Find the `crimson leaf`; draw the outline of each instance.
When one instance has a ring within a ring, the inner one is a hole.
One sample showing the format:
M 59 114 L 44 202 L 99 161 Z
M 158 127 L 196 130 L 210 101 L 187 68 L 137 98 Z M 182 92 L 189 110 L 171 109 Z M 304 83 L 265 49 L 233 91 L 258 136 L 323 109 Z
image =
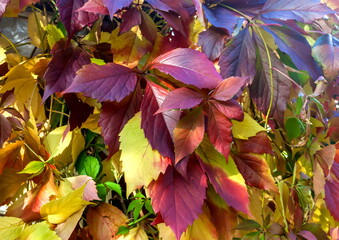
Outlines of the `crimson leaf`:
M 198 45 L 202 47 L 202 51 L 206 54 L 211 61 L 213 61 L 219 57 L 224 46 L 224 44 L 225 40 L 228 35 L 226 31 L 220 28 L 217 28 L 212 26 L 205 31 L 204 31 L 199 34 Z
M 136 73 L 132 70 L 124 66 L 112 63 L 109 63 L 105 65 L 97 65 L 93 63 L 85 66 L 79 70 L 77 75 L 72 83 L 63 93 L 76 92 L 82 92 L 85 96 L 94 98 L 101 102 L 106 101 L 120 101 L 134 90 L 137 82 L 137 77 Z
M 338 220 L 339 222 L 339 214 L 338 210 L 339 198 L 339 182 L 336 178 L 325 179 L 325 201 L 328 208 L 331 214 L 337 222 Z
M 132 0 L 121 0 L 117 1 L 107 0 L 102 0 L 103 4 L 108 10 L 111 18 L 113 18 L 113 15 L 120 9 L 125 8 L 123 7 L 127 7 L 134 1 Z
M 165 73 L 172 75 L 176 79 L 186 84 L 190 84 L 199 88 L 214 88 L 223 80 L 219 74 L 216 70 L 212 62 L 208 60 L 205 54 L 195 50 L 186 48 L 178 48 L 159 56 L 154 60 L 153 60 L 151 68 L 156 68 Z
M 244 117 L 244 115 L 241 107 L 239 103 L 236 101 L 232 99 L 225 102 L 224 101 L 210 100 L 209 102 L 213 104 L 218 111 L 223 114 L 226 118 L 230 119 L 234 119 L 239 121 L 243 121 Z
M 103 4 L 102 0 L 90 0 L 84 4 L 84 6 L 77 10 L 80 11 L 84 11 L 94 13 L 100 14 L 107 15 L 109 14 L 108 10 Z
M 76 44 L 72 42 L 67 46 L 67 41 L 64 39 L 55 44 L 51 52 L 53 56 L 52 60 L 48 63 L 48 68 L 44 76 L 46 80 L 45 89 L 43 97 L 43 102 L 51 95 L 56 92 L 61 92 L 70 86 L 77 72 L 82 66 L 90 63 L 90 59 L 88 55 L 80 48 Z
M 188 166 L 190 173 L 187 180 L 171 166 L 168 167 L 165 174 L 161 174 L 157 180 L 149 185 L 148 188 L 152 201 L 152 205 L 155 212 L 160 212 L 164 221 L 173 231 L 178 239 L 180 239 L 181 234 L 185 231 L 188 225 L 192 224 L 194 220 L 198 218 L 198 216 L 202 211 L 203 202 L 206 197 L 206 192 L 207 184 L 206 177 L 201 168 L 196 162 L 190 162 Z
M 220 101 L 226 101 L 230 99 L 236 94 L 238 93 L 241 88 L 244 84 L 247 79 L 246 77 L 231 77 L 224 80 L 216 87 L 214 91 L 211 95 L 210 97 Z
M 274 153 L 272 149 L 271 143 L 267 136 L 265 132 L 258 132 L 255 136 L 251 137 L 247 140 L 237 139 L 236 140 L 237 147 L 239 152 L 248 153 L 250 153 L 248 152 L 260 154 L 267 153 L 273 155 Z

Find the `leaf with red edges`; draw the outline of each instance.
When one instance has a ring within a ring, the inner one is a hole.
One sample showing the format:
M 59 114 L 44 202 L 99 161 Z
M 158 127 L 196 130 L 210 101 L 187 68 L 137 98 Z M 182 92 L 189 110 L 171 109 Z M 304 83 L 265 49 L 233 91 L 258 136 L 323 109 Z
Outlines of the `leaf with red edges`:
M 113 16 L 117 11 L 121 9 L 129 6 L 133 1 L 134 0 L 112 0 L 102 0 L 104 6 L 108 9 L 110 17 L 113 18 Z
M 98 17 L 96 14 L 82 11 L 76 11 L 80 8 L 88 1 L 86 0 L 57 0 L 56 3 L 57 6 L 60 14 L 60 19 L 68 33 L 68 38 L 71 39 L 75 33 L 79 31 L 84 27 L 92 23 L 98 19 Z
M 145 93 L 141 107 L 142 117 L 141 127 L 143 128 L 146 137 L 149 141 L 153 149 L 157 149 L 161 155 L 169 157 L 174 160 L 173 132 L 177 123 L 179 120 L 181 113 L 180 111 L 172 111 L 156 114 L 155 113 L 163 103 L 164 99 L 169 93 L 169 91 L 153 83 L 148 82 L 146 88 Z
M 231 121 L 215 108 L 216 107 L 211 106 L 209 111 L 208 126 L 208 135 L 210 139 L 211 142 L 218 151 L 224 156 L 227 161 L 230 150 L 230 145 L 233 139 L 232 136 L 232 131 L 231 129 L 232 125 Z
M 52 60 L 48 63 L 48 68 L 44 76 L 46 80 L 45 89 L 43 97 L 43 102 L 51 95 L 56 92 L 61 92 L 65 90 L 69 86 L 70 86 L 77 72 L 82 66 L 90 63 L 90 57 L 80 48 L 72 41 L 68 46 L 65 38 L 55 44 L 51 52 L 53 56 Z
M 174 136 L 175 158 L 175 163 L 178 163 L 181 159 L 190 154 L 197 148 L 203 139 L 204 135 L 204 117 L 203 112 L 201 107 L 199 107 L 194 109 L 190 112 L 183 118 L 179 121 L 174 131 Z
M 238 121 L 243 121 L 244 117 L 244 114 L 240 105 L 238 102 L 232 99 L 225 102 L 223 101 L 212 100 L 209 100 L 209 102 L 213 104 L 218 111 L 222 113 L 226 118 L 230 119 L 234 119 Z
M 182 87 L 184 88 L 179 88 L 172 91 L 167 95 L 164 101 L 159 109 L 156 113 L 156 114 L 167 111 L 173 109 L 189 109 L 194 107 L 198 105 L 202 102 L 203 98 L 202 94 L 199 93 L 188 88 Z
M 168 167 L 165 173 L 160 175 L 158 179 L 150 184 L 147 189 L 152 200 L 152 205 L 155 212 L 160 212 L 166 225 L 170 226 L 178 240 L 181 235 L 186 229 L 198 216 L 202 211 L 203 203 L 206 196 L 206 190 L 207 184 L 206 177 L 201 168 L 196 162 L 190 162 L 188 166 L 190 173 L 187 180 L 171 166 Z
M 108 146 L 109 152 L 109 157 L 110 157 L 119 150 L 119 139 L 118 135 L 130 118 L 131 119 L 135 113 L 139 111 L 141 103 L 141 91 L 138 86 L 135 91 L 131 95 L 127 97 L 122 101 L 118 103 L 116 102 L 106 102 L 103 104 L 98 125 L 101 126 L 101 133 L 103 137 L 105 142 Z
M 152 61 L 151 69 L 156 68 L 165 73 L 172 75 L 176 79 L 186 84 L 190 84 L 199 88 L 215 88 L 223 80 L 219 74 L 216 70 L 212 62 L 208 59 L 206 55 L 202 53 L 192 49 L 184 48 L 178 48 L 159 56 Z
M 226 101 L 230 99 L 236 94 L 240 91 L 241 88 L 244 84 L 247 79 L 247 77 L 229 77 L 221 82 L 216 88 L 210 97 L 220 101 Z
M 77 75 L 72 83 L 63 93 L 78 92 L 82 92 L 85 96 L 90 97 L 96 99 L 100 102 L 107 101 L 120 101 L 133 91 L 136 85 L 137 81 L 137 76 L 135 72 L 129 68 L 124 66 L 112 63 L 109 63 L 105 65 L 97 65 L 93 63 L 85 66 L 79 70 Z
M 206 173 L 209 180 L 218 194 L 224 199 L 226 203 L 236 209 L 245 213 L 250 214 L 249 207 L 249 199 L 245 182 L 242 176 L 239 172 L 232 158 L 229 159 L 227 164 L 225 159 L 219 152 L 215 150 L 213 146 L 206 136 L 203 141 L 197 149 L 196 152 L 199 158 L 201 166 Z
M 251 137 L 247 140 L 239 139 L 235 139 L 237 147 L 239 152 L 246 153 L 254 153 L 261 154 L 265 153 L 269 154 L 274 155 L 274 152 L 273 152 L 271 143 L 267 136 L 268 135 L 264 132 L 258 132 L 255 136 Z
M 219 57 L 221 53 L 224 46 L 225 40 L 228 35 L 226 31 L 224 29 L 218 28 L 212 26 L 205 31 L 204 31 L 199 34 L 198 42 L 198 46 L 202 46 L 202 52 L 204 52 L 211 61 L 213 61 Z
M 262 189 L 276 191 L 277 193 L 278 189 L 270 172 L 269 166 L 263 157 L 259 155 L 250 154 L 246 153 L 239 153 L 235 154 L 231 154 L 240 172 L 248 185 Z

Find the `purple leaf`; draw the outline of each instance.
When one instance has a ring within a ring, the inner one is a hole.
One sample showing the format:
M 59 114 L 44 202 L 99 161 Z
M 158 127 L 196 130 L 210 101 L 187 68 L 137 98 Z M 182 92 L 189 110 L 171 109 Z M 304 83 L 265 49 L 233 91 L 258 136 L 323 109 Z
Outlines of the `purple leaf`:
M 145 92 L 141 107 L 142 117 L 141 127 L 143 128 L 146 137 L 149 141 L 153 149 L 157 149 L 161 155 L 166 156 L 174 160 L 174 151 L 173 136 L 173 132 L 181 114 L 181 112 L 177 111 L 173 111 L 157 114 L 155 116 L 155 113 L 159 108 L 162 104 L 165 98 L 169 91 L 153 83 L 148 82 Z
M 238 102 L 232 99 L 227 101 L 226 102 L 214 100 L 210 100 L 209 102 L 213 104 L 216 108 L 220 112 L 227 118 L 230 119 L 234 119 L 238 121 L 243 121 L 244 117 L 244 114 L 240 105 Z
M 76 11 L 79 9 L 88 1 L 86 0 L 56 0 L 56 4 L 59 10 L 61 23 L 62 22 L 63 23 L 68 33 L 68 38 L 71 39 L 75 33 L 82 29 L 84 27 L 92 23 L 98 19 L 97 15 L 93 13 L 89 13 L 84 11 Z
M 10 121 L 1 114 L 0 117 L 0 147 L 2 148 L 4 142 L 9 138 L 11 134 L 12 128 Z
M 248 27 L 240 32 L 234 38 L 226 47 L 224 51 L 221 54 L 219 62 L 220 68 L 220 73 L 223 78 L 227 78 L 232 76 L 249 77 L 251 83 L 255 74 L 255 58 L 256 60 L 255 45 L 253 39 L 250 32 Z
M 172 12 L 168 12 L 160 11 L 159 9 L 159 13 L 170 26 L 174 29 L 179 32 L 184 36 L 186 36 L 187 35 L 185 29 L 184 24 L 184 20 L 177 15 L 176 13 Z
M 98 124 L 101 128 L 101 134 L 103 137 L 105 142 L 108 146 L 109 152 L 109 157 L 113 156 L 119 149 L 119 139 L 118 135 L 123 128 L 126 123 L 134 116 L 136 112 L 138 112 L 140 108 L 142 95 L 141 96 L 141 91 L 138 86 L 135 91 L 130 95 L 120 102 L 119 103 L 115 102 L 107 102 L 103 103 L 102 110 Z
M 90 63 L 90 59 L 86 52 L 85 52 L 74 43 L 72 41 L 68 46 L 65 38 L 55 44 L 51 52 L 53 56 L 52 60 L 48 63 L 48 68 L 44 76 L 46 80 L 45 89 L 43 97 L 43 102 L 51 95 L 56 92 L 61 92 L 65 90 L 69 86 L 70 86 L 77 72 L 82 66 Z
M 85 96 L 90 97 L 96 99 L 100 102 L 107 101 L 120 101 L 134 90 L 137 82 L 137 77 L 136 73 L 132 70 L 124 66 L 112 63 L 100 66 L 93 63 L 85 66 L 79 70 L 77 75 L 72 83 L 63 93 L 78 92 L 82 92 Z
M 108 9 L 103 5 L 102 0 L 90 0 L 84 4 L 85 5 L 76 11 L 84 11 L 92 13 L 107 15 L 109 14 Z
M 141 15 L 137 8 L 130 8 L 123 14 L 122 18 L 122 22 L 120 26 L 120 33 L 118 34 L 122 34 L 130 30 L 133 26 L 142 24 L 141 23 Z
M 295 20 L 307 23 L 311 23 L 316 20 L 328 14 L 336 12 L 332 10 L 318 0 L 283 0 L 285 1 L 277 0 L 268 0 L 265 4 L 260 12 L 260 16 L 267 18 L 274 18 L 282 20 L 294 19 Z
M 210 97 L 220 101 L 226 101 L 230 99 L 239 92 L 241 88 L 244 84 L 247 79 L 247 77 L 230 77 L 226 79 L 217 86 L 214 91 L 211 95 Z
M 152 43 L 154 44 L 156 40 L 158 32 L 157 27 L 157 26 L 149 15 L 145 11 L 141 11 L 141 18 L 142 20 L 140 25 L 140 29 L 142 33 L 143 36 Z
M 132 0 L 102 0 L 104 6 L 108 9 L 110 17 L 113 18 L 113 15 L 119 10 L 125 7 L 127 7 L 134 1 Z
M 8 3 L 9 3 L 10 0 L 0 0 L 0 18 L 1 18 L 5 11 Z
M 303 230 L 299 232 L 298 235 L 303 237 L 304 238 L 308 240 L 317 240 L 318 238 L 314 236 L 314 234 L 309 231 Z
M 202 50 L 207 56 L 211 61 L 213 61 L 219 57 L 224 46 L 225 40 L 228 35 L 226 31 L 220 28 L 217 28 L 212 26 L 205 31 L 199 34 L 198 45 L 202 47 Z
M 69 123 L 70 125 L 70 131 L 73 131 L 77 126 L 80 130 L 82 124 L 86 121 L 89 116 L 89 115 L 93 113 L 94 107 L 90 106 L 87 104 L 81 101 L 76 95 L 76 94 L 71 93 L 73 94 L 66 94 L 65 93 L 64 98 L 70 111 Z
M 255 35 L 256 42 L 258 50 L 258 56 L 256 60 L 257 71 L 254 79 L 250 87 L 250 94 L 252 98 L 256 104 L 259 110 L 266 114 L 270 106 L 271 96 L 271 89 L 273 93 L 272 104 L 270 113 L 271 117 L 273 115 L 278 122 L 282 125 L 283 123 L 283 113 L 286 108 L 286 102 L 290 95 L 290 89 L 291 83 L 285 76 L 280 73 L 281 72 L 287 75 L 287 71 L 272 50 L 268 49 L 272 65 L 272 66 L 280 71 L 272 70 L 273 84 L 271 86 L 270 71 L 269 60 L 263 43 L 261 38 L 257 35 Z
M 339 181 L 333 178 L 329 179 L 326 179 L 325 182 L 325 200 L 327 207 L 332 215 L 336 221 L 339 221 L 339 213 L 338 209 L 339 203 Z
M 312 50 L 312 54 L 315 59 L 321 64 L 324 72 L 325 77 L 328 79 L 333 80 L 337 78 L 339 74 L 339 39 L 335 37 L 330 34 L 325 34 L 318 38 L 315 44 L 313 45 Z
M 254 0 L 250 1 L 246 0 L 221 0 L 223 1 L 218 1 L 219 3 L 224 5 L 229 6 L 236 9 L 241 12 L 250 16 L 253 16 L 258 14 L 267 0 Z M 206 0 L 205 3 L 208 4 L 208 3 L 211 4 L 215 3 L 215 0 Z
M 214 8 L 209 8 L 205 5 L 203 4 L 202 6 L 204 10 L 205 15 L 209 22 L 215 27 L 227 29 L 229 33 L 232 33 L 236 25 L 239 18 L 240 17 L 235 16 L 233 12 L 223 7 L 218 6 Z
M 173 109 L 189 109 L 194 107 L 198 105 L 202 102 L 203 98 L 203 96 L 199 93 L 188 88 L 182 87 L 184 88 L 179 88 L 172 91 L 167 95 L 164 101 L 159 109 L 155 114 L 167 111 Z
M 184 5 L 183 1 L 164 0 L 148 0 L 147 2 L 153 6 L 155 8 L 159 10 L 167 12 L 172 11 L 177 13 L 184 18 L 186 18 L 189 16 L 188 13 L 184 7 Z
M 206 197 L 206 192 L 207 184 L 206 177 L 201 168 L 196 162 L 190 161 L 188 165 L 190 173 L 186 179 L 171 166 L 168 167 L 164 175 L 162 173 L 157 180 L 149 185 L 148 188 L 152 201 L 152 205 L 155 212 L 160 212 L 166 225 L 170 226 L 175 234 L 177 239 L 180 239 L 181 234 L 185 231 L 188 226 L 192 224 L 194 220 L 198 218 L 198 216 L 202 211 L 203 203 Z
M 289 55 L 294 63 L 298 69 L 307 71 L 314 80 L 318 79 L 319 76 L 322 75 L 321 70 L 312 57 L 311 48 L 308 42 L 305 37 L 298 33 L 298 32 L 284 26 L 268 26 L 263 28 L 273 36 L 276 43 L 281 51 Z
M 151 68 L 156 68 L 165 73 L 172 75 L 176 79 L 186 84 L 190 84 L 199 88 L 214 88 L 223 80 L 219 74 L 216 70 L 212 62 L 208 60 L 207 56 L 204 54 L 195 50 L 186 48 L 178 48 L 159 56 L 154 60 L 153 60 Z

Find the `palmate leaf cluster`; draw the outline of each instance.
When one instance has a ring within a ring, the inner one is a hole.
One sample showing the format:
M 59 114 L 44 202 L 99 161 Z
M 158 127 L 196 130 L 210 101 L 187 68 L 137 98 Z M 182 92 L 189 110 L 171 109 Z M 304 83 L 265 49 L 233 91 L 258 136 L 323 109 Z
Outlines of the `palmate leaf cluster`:
M 0 203 L 6 210 L 0 220 L 0 235 L 2 239 L 180 239 L 184 240 L 273 239 L 339 239 L 339 117 L 338 110 L 339 80 L 339 3 L 335 0 L 259 0 L 255 1 L 235 0 L 64 0 L 50 1 L 28 0 L 2 0 L 0 4 L 0 24 L 22 18 L 27 20 L 26 43 L 0 32 Z M 22 52 L 23 47 L 31 47 L 32 53 Z

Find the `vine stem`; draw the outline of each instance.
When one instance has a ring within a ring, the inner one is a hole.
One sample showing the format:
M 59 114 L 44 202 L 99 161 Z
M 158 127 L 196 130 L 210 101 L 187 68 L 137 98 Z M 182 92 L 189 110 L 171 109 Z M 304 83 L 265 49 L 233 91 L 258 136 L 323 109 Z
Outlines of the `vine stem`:
M 16 47 L 13 43 L 7 36 L 0 32 L 0 36 L 1 36 L 9 43 L 16 53 L 20 58 L 21 60 L 21 54 L 20 56 L 19 52 Z
M 265 118 L 265 128 L 267 128 L 268 124 L 268 119 L 272 109 L 273 103 L 274 87 L 273 74 L 272 67 L 272 63 L 270 55 L 268 46 L 258 26 L 250 17 L 239 11 L 238 10 L 226 5 L 222 4 L 219 5 L 222 6 L 231 10 L 239 14 L 251 23 L 256 29 L 259 35 L 263 42 L 266 53 L 268 60 L 269 69 L 270 85 L 270 100 L 269 105 Z

